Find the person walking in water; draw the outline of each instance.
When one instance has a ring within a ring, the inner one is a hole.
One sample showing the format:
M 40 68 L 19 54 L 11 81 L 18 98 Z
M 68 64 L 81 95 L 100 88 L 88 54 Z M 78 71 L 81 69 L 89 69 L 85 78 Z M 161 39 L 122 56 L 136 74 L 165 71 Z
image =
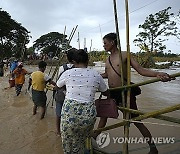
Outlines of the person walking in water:
M 28 74 L 32 74 L 29 72 L 27 72 L 27 70 L 23 68 L 23 63 L 22 62 L 18 62 L 17 68 L 12 72 L 12 76 L 16 77 L 15 78 L 15 85 L 16 95 L 18 96 L 21 92 L 23 85 L 25 81 L 25 75 Z
M 60 87 L 66 86 L 66 94 L 62 109 L 61 116 L 61 133 L 63 149 L 65 154 L 83 154 L 85 147 L 85 141 L 92 131 L 96 120 L 96 109 L 94 100 L 96 91 L 98 90 L 103 93 L 101 94 L 108 95 L 107 87 L 101 75 L 96 71 L 87 67 L 89 58 L 88 57 L 88 53 L 81 49 L 74 52 L 73 57 L 73 61 L 75 68 L 70 69 L 64 72 L 61 76 L 57 82 L 57 86 Z
M 105 65 L 105 73 L 101 74 L 103 78 L 107 78 L 109 87 L 110 88 L 122 87 L 121 80 L 121 74 L 120 69 L 119 69 L 121 64 L 120 63 L 119 51 L 117 47 L 117 38 L 116 33 L 109 33 L 103 37 L 104 47 L 105 51 L 110 52 L 110 56 L 107 59 Z M 171 79 L 169 75 L 167 73 L 154 71 L 149 69 L 144 68 L 135 61 L 131 55 L 130 62 L 131 65 L 140 75 L 150 77 L 155 77 L 159 78 L 163 81 L 170 81 Z M 148 143 L 150 148 L 150 150 L 149 154 L 154 154 L 158 153 L 158 151 L 155 145 L 152 141 L 152 137 L 150 132 L 147 128 L 143 123 L 134 123 L 134 124 L 139 130 L 144 137 L 148 137 L 150 139 Z M 117 104 L 117 105 L 122 106 L 122 103 L 121 90 L 112 90 L 114 91 L 110 91 L 110 97 L 115 99 Z M 124 78 L 124 81 L 126 84 L 127 80 L 127 69 L 126 71 L 127 65 L 127 52 L 122 52 L 122 58 Z M 130 102 L 130 108 L 133 109 L 137 110 L 136 97 L 136 92 L 131 91 Z M 107 122 L 107 118 L 100 118 L 99 125 L 98 123 L 98 128 L 104 128 Z M 130 114 L 131 118 L 138 116 L 137 114 Z M 96 138 L 99 133 L 96 133 L 94 137 Z M 125 93 L 125 98 L 127 97 L 127 93 Z
M 4 64 L 6 63 L 2 62 L 4 61 L 0 59 L 0 77 L 3 77 L 4 75 Z
M 37 111 L 37 107 L 40 107 L 42 111 L 41 110 L 41 114 L 40 119 L 43 119 L 45 115 L 46 107 L 46 103 L 47 99 L 46 92 L 44 90 L 46 86 L 47 83 L 53 84 L 55 87 L 56 83 L 53 81 L 52 81 L 51 77 L 50 77 L 44 73 L 46 69 L 47 63 L 44 61 L 40 61 L 38 64 L 39 70 L 32 73 L 30 78 L 29 81 L 29 85 L 28 90 L 32 84 L 32 99 L 34 103 L 33 111 L 33 115 L 35 115 Z
M 57 88 L 55 92 L 56 109 L 56 125 L 57 135 L 60 135 L 60 126 L 61 116 L 61 112 L 63 104 L 65 98 L 66 88 L 64 87 L 60 87 L 62 88 Z M 73 53 L 78 49 L 73 48 L 71 49 L 70 49 L 67 51 L 66 52 L 67 59 L 68 63 L 66 63 L 61 66 L 60 67 L 58 73 L 58 80 L 62 74 L 67 70 L 72 69 L 70 68 L 74 68 L 73 59 Z

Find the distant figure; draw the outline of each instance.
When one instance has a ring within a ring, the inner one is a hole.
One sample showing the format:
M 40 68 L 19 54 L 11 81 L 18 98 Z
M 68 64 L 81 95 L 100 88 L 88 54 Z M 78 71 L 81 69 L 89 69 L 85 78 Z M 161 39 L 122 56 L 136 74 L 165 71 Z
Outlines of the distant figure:
M 23 68 L 23 63 L 21 62 L 19 62 L 17 67 L 12 73 L 12 74 L 15 78 L 15 85 L 16 95 L 18 96 L 21 92 L 21 90 L 25 81 L 25 75 L 27 74 L 31 74 L 27 72 L 26 69 Z
M 66 94 L 62 109 L 61 116 L 61 133 L 63 149 L 65 154 L 84 154 L 85 145 L 85 141 L 92 131 L 96 120 L 96 108 L 94 104 L 95 94 L 97 90 L 101 91 L 105 95 L 107 95 L 107 87 L 101 75 L 96 71 L 87 67 L 88 65 L 88 54 L 83 49 L 75 51 L 73 57 L 73 61 L 75 68 L 70 69 L 64 72 L 61 76 L 57 82 L 57 86 L 60 88 L 66 85 Z
M 35 115 L 37 111 L 37 107 L 41 107 L 42 110 L 41 113 L 40 119 L 43 119 L 45 115 L 46 107 L 46 103 L 47 99 L 46 92 L 44 90 L 46 86 L 47 82 L 48 83 L 55 85 L 56 85 L 55 82 L 52 81 L 51 77 L 47 76 L 49 75 L 44 74 L 44 72 L 46 69 L 47 63 L 44 61 L 40 61 L 38 65 L 39 69 L 39 70 L 32 73 L 31 76 L 29 83 L 29 85 L 31 85 L 32 85 L 32 99 L 34 103 L 33 111 L 33 115 Z M 28 89 L 29 91 L 30 86 L 29 86 Z
M 8 63 L 9 63 L 7 58 L 4 58 L 3 61 L 5 65 L 5 70 L 4 68 L 5 72 L 8 68 Z
M 11 62 L 10 65 L 10 71 L 11 73 L 15 70 L 18 65 L 18 60 L 15 60 Z
M 0 77 L 3 77 L 4 75 L 4 64 L 3 60 L 0 60 Z
M 120 64 L 121 66 L 119 55 L 119 51 L 117 47 L 117 38 L 116 33 L 109 33 L 103 37 L 104 44 L 104 48 L 107 52 L 110 51 L 111 55 L 107 58 L 105 66 L 105 73 L 101 74 L 104 78 L 108 78 L 108 82 L 109 88 L 113 88 L 120 87 L 122 86 L 121 79 Z M 166 73 L 162 72 L 158 72 L 148 69 L 144 68 L 137 63 L 133 58 L 131 55 L 130 59 L 130 63 L 131 65 L 140 75 L 150 77 L 155 77 L 159 78 L 163 81 L 169 81 L 171 80 L 170 76 Z M 151 139 L 152 139 L 151 133 L 149 131 L 143 123 L 137 123 L 139 122 L 133 124 L 139 129 L 139 130 L 143 136 L 149 138 L 149 142 L 148 143 L 150 148 L 150 152 L 151 154 L 158 153 L 158 151 L 155 145 Z M 117 104 L 117 105 L 122 106 L 122 103 L 121 90 L 112 90 L 114 91 L 110 91 L 110 94 L 111 98 L 115 99 Z M 127 52 L 122 52 L 123 74 L 124 72 L 124 83 L 127 84 Z M 136 97 L 136 91 L 131 91 L 130 102 L 130 108 L 136 110 L 137 110 Z M 100 122 L 99 123 L 98 128 L 102 128 L 106 126 L 107 118 L 100 118 Z M 131 118 L 137 117 L 139 115 L 135 114 L 130 114 Z M 125 99 L 127 95 L 125 91 Z
M 18 64 L 18 60 L 16 59 L 14 60 L 10 63 L 10 74 L 13 79 L 14 79 L 13 71 L 17 68 Z
M 60 88 L 59 87 L 56 91 L 55 95 L 56 107 L 56 123 L 57 135 L 60 135 L 60 128 L 61 112 L 62 108 L 65 97 L 66 88 L 64 87 Z M 58 80 L 62 74 L 67 70 L 75 67 L 74 66 L 72 63 L 73 63 L 73 53 L 78 49 L 73 48 L 69 50 L 66 53 L 67 59 L 69 63 L 68 64 L 64 64 L 59 68 L 58 75 Z

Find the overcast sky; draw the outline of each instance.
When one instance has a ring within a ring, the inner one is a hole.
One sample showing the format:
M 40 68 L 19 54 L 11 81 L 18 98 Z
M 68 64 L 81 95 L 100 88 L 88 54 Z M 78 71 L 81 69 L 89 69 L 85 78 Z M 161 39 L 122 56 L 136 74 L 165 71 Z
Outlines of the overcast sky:
M 29 46 L 33 44 L 33 42 L 41 36 L 50 32 L 56 32 L 63 33 L 66 25 L 66 35 L 69 36 L 73 28 L 74 28 L 78 25 L 76 32 L 71 42 L 71 46 L 78 48 L 78 44 L 77 40 L 79 31 L 81 49 L 84 48 L 84 38 L 86 38 L 86 45 L 89 51 L 91 42 L 92 39 L 92 49 L 96 49 L 101 50 L 103 49 L 102 37 L 106 34 L 110 32 L 115 32 L 115 31 L 113 1 L 114 0 L 0 0 L 0 8 L 1 8 L 9 13 L 13 19 L 22 24 L 25 28 L 29 30 L 32 37 Z M 140 49 L 134 46 L 133 41 L 139 32 L 138 25 L 144 23 L 145 19 L 149 14 L 153 14 L 168 7 L 168 6 L 172 7 L 171 12 L 177 13 L 180 8 L 180 4 L 179 0 L 129 0 L 130 24 L 130 48 L 132 52 L 136 52 Z M 125 21 L 125 0 L 117 0 L 117 5 L 119 24 L 120 38 L 121 42 L 122 50 L 126 50 Z M 170 41 L 166 42 L 167 50 L 172 50 L 173 53 L 180 53 L 180 42 L 171 36 Z

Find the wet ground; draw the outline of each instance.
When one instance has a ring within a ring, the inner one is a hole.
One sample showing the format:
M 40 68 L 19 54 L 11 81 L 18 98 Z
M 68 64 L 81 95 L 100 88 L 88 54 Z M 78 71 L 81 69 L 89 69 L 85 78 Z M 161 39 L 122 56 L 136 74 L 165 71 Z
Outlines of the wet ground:
M 53 92 L 49 91 L 48 94 L 48 99 L 47 103 L 49 103 L 46 116 L 43 120 L 39 120 L 40 116 L 39 112 L 34 117 L 32 114 L 32 110 L 33 104 L 29 93 L 26 93 L 28 76 L 26 77 L 26 83 L 20 96 L 15 96 L 15 92 L 14 88 L 6 88 L 9 86 L 8 81 L 8 77 L 0 77 L 0 154 L 59 154 L 63 153 L 61 146 L 61 137 L 56 136 L 55 129 L 55 109 L 52 105 L 51 97 Z M 152 84 L 142 86 L 142 94 L 137 97 L 137 102 L 139 109 L 145 112 L 152 111 L 164 108 L 173 105 L 180 104 L 180 76 L 176 80 L 169 82 L 165 83 L 161 82 L 157 82 Z M 159 153 L 162 154 L 180 153 L 180 125 L 170 122 L 154 119 L 142 120 L 149 129 L 154 137 L 175 137 L 175 143 L 163 144 L 158 144 Z M 123 137 L 123 127 L 108 131 L 110 134 L 110 141 L 111 141 L 109 145 L 100 149 L 109 153 L 114 153 L 122 150 L 122 144 L 118 143 L 113 143 L 113 137 Z M 148 153 L 148 148 L 147 144 L 138 143 L 129 144 L 129 149 L 130 153 L 135 154 L 141 154 Z M 143 77 L 139 76 L 136 72 L 132 72 L 132 80 L 135 82 L 141 82 L 152 78 Z M 138 137 L 138 138 L 142 137 L 139 131 L 132 124 L 130 128 L 130 136 Z M 180 118 L 180 111 L 176 111 L 166 114 L 166 115 L 178 118 Z M 122 116 L 120 113 L 118 120 L 110 119 L 109 118 L 108 125 L 118 122 L 122 121 Z M 171 74 L 180 72 L 180 69 L 173 69 L 169 70 L 162 70 Z M 36 70 L 36 68 L 32 66 L 25 66 L 26 69 L 32 71 Z M 99 71 L 103 71 L 103 68 L 94 68 Z M 49 73 L 50 68 L 48 68 L 46 73 Z

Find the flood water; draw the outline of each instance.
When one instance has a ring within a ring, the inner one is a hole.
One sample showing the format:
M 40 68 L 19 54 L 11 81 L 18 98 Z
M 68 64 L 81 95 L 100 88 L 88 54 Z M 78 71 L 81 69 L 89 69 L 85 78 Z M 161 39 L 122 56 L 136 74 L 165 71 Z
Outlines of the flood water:
M 26 82 L 23 88 L 22 93 L 19 97 L 15 96 L 15 92 L 14 88 L 9 89 L 8 78 L 7 76 L 3 77 L 0 77 L 0 154 L 59 154 L 63 153 L 61 146 L 61 138 L 56 135 L 55 130 L 55 108 L 52 104 L 52 92 L 48 90 L 48 99 L 47 103 L 49 103 L 47 110 L 47 114 L 43 120 L 39 120 L 40 116 L 39 111 L 38 111 L 37 115 L 33 116 L 32 111 L 33 104 L 29 93 L 26 93 L 27 86 L 28 76 L 26 78 Z M 137 97 L 137 105 L 140 110 L 145 112 L 149 112 L 168 107 L 173 105 L 180 104 L 180 77 L 177 77 L 176 80 L 164 83 L 165 82 L 158 82 L 142 86 L 142 94 Z M 175 137 L 175 143 L 163 144 L 158 144 L 159 153 L 165 154 L 176 153 L 180 152 L 180 125 L 170 122 L 150 118 L 143 121 L 150 131 L 154 137 Z M 110 135 L 110 144 L 100 150 L 110 153 L 120 152 L 122 149 L 122 144 L 117 143 L 113 143 L 113 137 L 123 137 L 123 127 L 108 131 L 107 131 Z M 141 154 L 148 153 L 148 148 L 147 144 L 137 144 L 129 144 L 129 149 L 130 153 L 135 154 Z M 142 82 L 153 78 L 142 77 L 133 71 L 132 74 L 132 81 L 136 83 L 137 82 Z M 140 133 L 133 124 L 131 124 L 130 131 L 130 136 L 142 137 Z M 180 68 L 159 70 L 157 71 L 163 71 L 172 74 L 180 72 Z M 111 119 L 108 120 L 108 125 L 110 125 L 122 121 L 122 115 L 121 113 L 117 120 Z M 176 111 L 166 114 L 166 115 L 178 118 L 180 118 L 180 111 Z M 33 66 L 25 66 L 26 69 L 32 71 L 37 70 L 37 68 Z M 104 67 L 94 67 L 97 71 L 102 72 L 104 71 Z M 46 71 L 48 75 L 50 68 L 48 67 Z M 94 147 L 97 147 L 96 143 L 93 142 Z M 54 70 L 54 67 L 51 72 L 51 74 Z M 99 93 L 95 96 L 98 97 Z

